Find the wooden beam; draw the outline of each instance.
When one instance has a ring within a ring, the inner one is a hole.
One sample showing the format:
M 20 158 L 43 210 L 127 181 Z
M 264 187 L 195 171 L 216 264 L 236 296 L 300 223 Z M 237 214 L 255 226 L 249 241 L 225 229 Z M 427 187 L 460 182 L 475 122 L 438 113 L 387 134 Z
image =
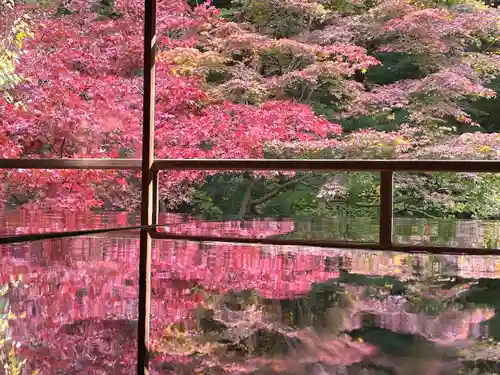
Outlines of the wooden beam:
M 156 225 L 158 225 L 159 205 L 159 175 L 160 171 L 155 170 L 154 172 L 153 170 L 152 183 L 152 195 L 153 193 L 152 200 L 152 223 L 155 227 L 154 228 L 156 231 Z
M 115 170 L 134 169 L 138 170 L 141 169 L 142 163 L 140 159 L 0 159 L 0 169 L 104 169 L 117 169 Z
M 393 171 L 382 171 L 380 174 L 380 216 L 379 221 L 380 225 L 379 230 L 379 242 L 382 247 L 388 247 L 392 245 L 393 223 Z
M 144 39 L 144 86 L 143 111 L 142 169 L 141 208 L 141 226 L 150 226 L 153 222 L 153 189 L 155 173 L 152 168 L 154 160 L 154 134 L 155 100 L 155 63 L 156 41 L 156 0 L 145 0 Z M 138 323 L 138 344 L 137 375 L 148 375 L 149 357 L 150 304 L 151 284 L 151 248 L 152 242 L 150 229 L 142 228 L 140 234 L 139 288 Z
M 258 170 L 268 170 L 277 171 L 284 170 L 307 171 L 367 171 L 378 172 L 382 171 L 405 172 L 485 172 L 500 173 L 500 160 L 479 160 L 475 161 L 461 160 L 355 160 L 341 159 L 337 160 L 325 159 L 306 160 L 301 159 L 180 159 L 156 159 L 153 166 L 154 170 L 233 170 L 237 171 Z
M 382 171 L 405 172 L 453 172 L 500 173 L 500 160 L 494 160 L 371 160 L 341 159 L 337 160 L 323 159 L 304 160 L 300 159 L 158 159 L 153 161 L 153 170 L 269 170 L 278 171 L 282 170 L 313 171 L 367 171 L 378 172 Z M 0 169 L 141 169 L 142 163 L 140 159 L 0 159 Z

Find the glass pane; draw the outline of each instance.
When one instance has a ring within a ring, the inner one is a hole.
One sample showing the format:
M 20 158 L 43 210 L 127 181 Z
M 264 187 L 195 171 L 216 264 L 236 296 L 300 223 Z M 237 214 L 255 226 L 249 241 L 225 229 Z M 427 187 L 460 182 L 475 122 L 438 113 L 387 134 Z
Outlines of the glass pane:
M 443 246 L 500 249 L 500 207 L 498 203 L 500 199 L 499 180 L 500 174 L 484 173 L 395 173 L 394 208 L 395 221 L 394 219 L 395 242 Z
M 157 54 L 160 73 L 158 99 L 157 158 L 199 158 L 236 159 L 291 158 L 437 160 L 500 160 L 499 112 L 500 68 L 498 40 L 500 36 L 498 3 L 460 0 L 447 1 L 431 0 L 409 2 L 404 0 L 374 1 L 287 1 L 265 0 L 257 2 L 248 0 L 234 1 L 217 0 L 210 2 L 189 1 L 179 6 L 186 18 L 174 23 L 171 9 L 164 5 L 159 7 L 159 35 L 166 35 L 160 41 Z M 471 207 L 476 207 L 477 219 L 498 220 L 500 211 L 498 196 L 499 178 L 479 177 L 480 193 L 457 192 L 454 198 L 453 221 L 467 219 Z M 450 219 L 450 210 L 428 206 L 428 200 L 437 197 L 433 181 L 419 185 L 424 199 L 414 199 L 411 211 L 397 200 L 397 227 L 415 219 Z M 348 195 L 359 198 L 357 204 L 372 204 L 366 199 L 367 179 L 359 178 L 344 186 Z M 197 185 L 179 173 L 171 176 L 171 182 L 203 196 L 205 184 Z M 313 215 L 317 220 L 340 221 L 341 213 L 315 210 Z M 396 190 L 415 184 L 415 175 L 398 175 Z M 365 214 L 352 205 L 343 214 L 356 221 Z M 433 236 L 432 243 L 442 244 Z M 302 207 L 301 215 L 310 208 Z M 221 181 L 216 188 L 224 189 Z
M 119 234 L 83 237 L 0 246 L 1 257 L 0 276 L 1 293 L 0 298 L 0 309 L 2 316 L 2 326 L 0 330 L 0 362 L 6 373 L 32 374 L 36 372 L 41 374 L 102 373 L 133 374 L 135 369 L 137 334 L 137 304 L 138 232 L 125 232 Z M 12 349 L 15 357 L 5 356 Z M 19 369 L 13 368 L 17 362 Z
M 15 1 L 2 2 L 0 6 L 3 49 L 0 53 L 0 111 L 2 115 L 2 128 L 0 132 L 0 156 L 20 158 L 137 158 L 140 153 L 142 93 L 142 44 L 143 14 L 138 3 L 126 1 Z
M 151 374 L 207 373 L 212 374 L 347 374 L 360 375 L 369 373 L 430 374 L 438 368 L 440 374 L 455 374 L 464 371 L 479 373 L 483 365 L 497 370 L 498 342 L 497 288 L 500 275 L 500 257 L 476 257 L 416 255 L 393 253 L 253 245 L 241 245 L 171 241 L 155 241 L 153 258 L 151 350 L 153 354 Z
M 97 170 L 0 170 L 0 177 L 6 177 L 0 180 L 0 200 L 3 204 L 3 208 L 0 214 L 0 234 L 9 233 L 23 234 L 27 233 L 92 229 L 138 225 L 139 221 L 140 191 L 140 179 L 137 175 L 138 171 Z
M 189 171 L 164 171 L 160 173 L 159 180 L 160 213 L 159 224 L 168 224 L 159 231 L 187 235 L 193 235 L 259 238 L 272 237 L 298 239 L 378 242 L 380 187 L 379 173 L 331 173 L 256 171 L 251 172 L 235 171 L 224 172 L 210 171 L 205 172 Z M 357 192 L 349 192 L 347 188 L 355 184 L 362 186 Z

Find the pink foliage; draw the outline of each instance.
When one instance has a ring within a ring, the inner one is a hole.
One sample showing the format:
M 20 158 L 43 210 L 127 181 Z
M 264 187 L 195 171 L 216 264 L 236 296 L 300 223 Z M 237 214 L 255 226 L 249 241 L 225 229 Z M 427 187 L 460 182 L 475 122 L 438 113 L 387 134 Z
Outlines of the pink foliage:
M 3 114 L 0 138 L 1 154 L 8 157 L 43 158 L 100 158 L 137 157 L 141 151 L 142 80 L 139 75 L 142 65 L 142 13 L 140 3 L 128 1 L 117 2 L 117 11 L 124 15 L 116 20 L 96 20 L 89 2 L 72 2 L 72 10 L 79 12 L 61 17 L 47 17 L 42 13 L 38 14 L 35 36 L 26 46 L 27 52 L 19 65 L 19 73 L 28 79 L 14 91 L 15 100 L 25 102 L 26 110 L 18 109 L 0 101 L 0 110 Z M 200 111 L 207 96 L 198 78 L 178 76 L 170 64 L 159 62 L 156 71 L 157 93 L 157 156 L 161 158 L 263 158 L 263 142 L 275 140 L 299 142 L 308 139 L 325 138 L 327 133 L 340 133 L 340 127 L 314 115 L 309 107 L 288 102 L 268 102 L 259 109 L 230 103 L 207 105 Z M 137 176 L 120 172 L 86 171 L 25 171 L 15 170 L 6 175 L 7 190 L 4 194 L 31 194 L 39 206 L 80 209 L 87 207 L 102 207 L 104 200 L 120 207 L 133 208 L 137 203 Z M 180 38 L 163 40 L 162 48 L 191 47 L 195 45 L 197 31 L 217 16 L 217 10 L 205 4 L 192 10 L 183 1 L 169 0 L 158 3 L 158 35 L 181 28 L 187 32 Z M 163 178 L 162 191 L 168 194 L 169 189 L 187 180 L 192 182 L 199 181 L 203 174 L 185 172 Z M 210 142 L 210 147 L 204 149 L 203 142 Z
M 498 38 L 498 11 L 467 4 L 460 7 L 422 7 L 403 0 L 376 3 L 369 11 L 355 15 L 339 15 L 316 1 L 271 3 L 289 12 L 303 12 L 307 19 L 321 20 L 325 27 L 315 30 L 311 25 L 295 37 L 276 39 L 259 34 L 247 24 L 228 22 L 219 17 L 218 10 L 206 3 L 193 9 L 182 0 L 162 0 L 158 2 L 157 27 L 159 56 L 156 68 L 156 156 L 160 158 L 264 158 L 268 152 L 281 156 L 326 155 L 335 149 L 336 155 L 354 157 L 377 154 L 395 145 L 397 157 L 418 144 L 395 133 L 388 134 L 366 131 L 341 140 L 330 138 L 341 134 L 340 126 L 316 115 L 308 104 L 313 95 L 323 89 L 337 112 L 331 118 L 384 115 L 400 109 L 408 110 L 408 126 L 433 132 L 451 119 L 473 126 L 477 125 L 464 110 L 461 100 L 494 97 L 496 93 L 485 85 L 499 72 L 499 61 L 493 52 L 469 52 L 473 44 Z M 141 155 L 142 53 L 143 3 L 135 0 L 118 0 L 114 9 L 122 15 L 116 19 L 96 19 L 95 5 L 85 0 L 74 0 L 68 6 L 73 13 L 53 18 L 47 10 L 37 6 L 15 8 L 33 15 L 34 37 L 26 43 L 17 71 L 27 80 L 10 92 L 14 99 L 25 104 L 25 111 L 1 100 L 0 156 L 30 158 L 135 158 Z M 0 198 L 26 197 L 39 206 L 77 209 L 88 208 L 135 208 L 138 203 L 139 174 L 135 172 L 13 170 L 0 173 L 5 185 Z M 412 54 L 426 75 L 423 79 L 403 80 L 388 85 L 372 86 L 352 78 L 381 63 L 368 53 L 372 44 L 386 51 L 400 51 Z M 176 204 L 189 199 L 193 185 L 214 172 L 183 171 L 162 173 L 161 194 Z M 217 71 L 231 60 L 234 65 L 230 79 L 212 88 L 206 81 L 206 66 L 195 68 L 189 75 L 165 55 L 180 56 L 187 51 Z M 267 53 L 279 61 L 279 73 L 261 74 L 262 59 Z M 257 96 L 256 106 L 227 102 L 247 95 Z M 286 89 L 299 90 L 296 101 L 284 100 Z M 241 55 L 241 61 L 233 60 L 233 54 Z M 364 141 L 350 142 L 357 137 Z

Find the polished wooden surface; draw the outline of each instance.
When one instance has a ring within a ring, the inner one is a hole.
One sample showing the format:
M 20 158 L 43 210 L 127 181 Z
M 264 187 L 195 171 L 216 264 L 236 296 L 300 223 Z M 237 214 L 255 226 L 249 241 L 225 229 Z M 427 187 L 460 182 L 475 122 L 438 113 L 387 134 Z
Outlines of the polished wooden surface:
M 500 249 L 476 248 L 467 248 L 449 247 L 414 244 L 394 244 L 384 245 L 374 242 L 361 242 L 296 239 L 238 237 L 199 235 L 189 235 L 159 232 L 152 233 L 153 239 L 174 240 L 182 240 L 199 242 L 203 242 L 245 244 L 255 244 L 281 246 L 291 246 L 314 247 L 359 250 L 371 250 L 388 251 L 406 253 L 454 254 L 485 255 L 500 255 Z

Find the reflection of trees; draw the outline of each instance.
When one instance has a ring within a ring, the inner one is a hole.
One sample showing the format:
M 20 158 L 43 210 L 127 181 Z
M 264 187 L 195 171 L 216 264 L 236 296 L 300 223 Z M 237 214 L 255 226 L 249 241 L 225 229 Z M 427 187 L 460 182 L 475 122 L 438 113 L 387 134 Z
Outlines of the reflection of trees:
M 468 374 L 484 374 L 491 375 L 500 373 L 500 345 L 497 341 L 491 340 L 486 340 L 473 345 L 472 347 L 461 350 L 460 355 L 465 358 L 464 366 Z
M 94 374 L 132 374 L 136 367 L 135 361 L 136 355 L 136 326 L 127 320 L 114 320 L 86 319 L 63 325 L 54 333 L 49 336 L 43 334 L 38 339 L 22 347 L 21 354 L 28 359 L 28 365 L 31 370 L 38 369 L 41 374 L 79 374 L 83 373 Z
M 257 374 L 307 374 L 362 373 L 411 374 L 402 370 L 408 366 L 420 369 L 418 375 L 445 369 L 441 353 L 431 361 L 415 353 L 442 352 L 445 343 L 448 347 L 483 334 L 478 327 L 494 313 L 483 305 L 497 308 L 498 284 L 493 280 L 482 280 L 476 285 L 453 275 L 481 277 L 495 276 L 496 258 L 413 255 L 363 251 L 223 244 L 202 244 L 180 241 L 157 241 L 153 250 L 152 323 L 156 354 L 153 364 L 164 373 L 191 374 L 201 368 L 210 369 L 210 374 L 244 372 L 255 368 Z M 116 374 L 127 373 L 135 360 L 134 329 L 125 323 L 136 319 L 138 241 L 133 238 L 121 239 L 93 237 L 42 243 L 30 247 L 2 248 L 0 282 L 7 283 L 12 275 L 22 275 L 27 287 L 11 297 L 13 310 L 27 312 L 27 320 L 12 324 L 14 336 L 24 342 L 22 353 L 29 359 L 29 366 L 37 366 L 49 375 L 59 370 L 69 374 L 86 370 L 99 374 L 116 367 Z M 400 360 L 386 345 L 392 341 L 407 350 Z M 264 223 L 246 225 L 244 235 L 259 235 Z M 488 321 L 490 333 L 498 336 L 498 320 L 497 316 Z M 266 222 L 269 234 L 284 231 L 285 227 Z M 178 230 L 195 231 L 196 224 L 184 223 Z M 218 226 L 219 231 L 238 231 L 237 225 Z M 208 224 L 202 230 L 213 228 Z
M 189 338 L 189 353 L 199 353 L 197 366 L 207 366 L 213 371 L 237 365 L 238 371 L 252 371 L 256 374 L 307 374 L 314 369 L 322 368 L 326 371 L 338 371 L 340 366 L 347 366 L 362 363 L 371 368 L 382 367 L 386 373 L 405 374 L 437 374 L 441 371 L 452 374 L 458 364 L 453 358 L 453 346 L 478 334 L 477 328 L 481 322 L 492 317 L 492 310 L 479 308 L 471 309 L 460 309 L 451 303 L 438 313 L 410 312 L 413 290 L 397 290 L 398 294 L 392 294 L 393 290 L 387 279 L 381 282 L 378 278 L 361 277 L 358 284 L 347 284 L 338 280 L 314 285 L 309 294 L 291 299 L 271 300 L 263 298 L 249 291 L 207 296 L 205 306 L 198 314 L 198 327 L 180 336 Z M 179 345 L 169 327 L 169 332 L 156 342 L 156 350 L 164 355 L 179 354 Z M 452 301 L 463 293 L 463 285 L 438 297 Z M 410 362 L 415 367 L 412 371 L 405 369 Z M 437 297 L 429 293 L 429 299 Z M 189 360 L 189 366 L 196 366 Z M 355 274 L 348 281 L 355 279 Z
M 321 331 L 310 326 L 305 320 L 315 321 L 318 316 L 323 316 L 322 324 L 326 328 L 331 322 L 325 319 L 325 310 L 319 308 L 320 304 L 310 307 L 306 300 L 313 300 L 312 295 L 318 295 L 320 291 L 311 292 L 306 298 L 295 300 L 271 300 L 260 297 L 248 291 L 237 293 L 231 292 L 223 296 L 218 295 L 207 297 L 207 308 L 198 312 L 198 328 L 187 332 L 184 326 L 167 327 L 163 335 L 154 345 L 155 350 L 161 354 L 158 359 L 166 355 L 168 359 L 174 355 L 198 353 L 199 357 L 173 368 L 171 373 L 180 373 L 185 366 L 192 368 L 198 366 L 209 373 L 223 373 L 224 369 L 237 369 L 242 373 L 270 374 L 287 373 L 306 373 L 310 366 L 322 363 L 331 366 L 347 365 L 361 361 L 364 356 L 371 354 L 375 350 L 371 346 L 334 331 Z M 330 286 L 324 283 L 326 295 L 332 295 Z M 307 313 L 300 313 L 300 305 L 307 309 Z M 298 321 L 304 328 L 296 327 Z
M 7 283 L 11 275 L 21 275 L 28 286 L 13 299 L 13 308 L 19 311 L 28 311 L 26 320 L 14 327 L 15 338 L 24 342 L 23 355 L 33 359 L 29 362 L 50 374 L 59 371 L 71 373 L 79 368 L 95 371 L 107 371 L 99 363 L 112 367 L 116 366 L 119 375 L 122 358 L 133 362 L 135 358 L 133 336 L 127 335 L 122 338 L 109 324 L 117 319 L 136 320 L 137 272 L 137 241 L 130 239 L 119 241 L 92 238 L 92 245 L 97 248 L 112 245 L 105 254 L 86 253 L 85 239 L 63 240 L 60 258 L 55 257 L 53 243 L 45 242 L 35 247 L 27 247 L 15 257 L 9 256 L 3 258 L 0 267 L 0 280 Z M 326 266 L 324 253 L 287 254 L 274 251 L 265 251 L 259 246 L 235 246 L 199 245 L 192 242 L 157 242 L 154 251 L 154 271 L 152 287 L 152 324 L 154 329 L 160 329 L 165 322 L 182 320 L 196 322 L 196 308 L 204 303 L 203 287 L 213 295 L 214 291 L 253 288 L 261 295 L 279 299 L 307 293 L 314 281 L 323 281 L 337 276 L 338 272 L 330 266 Z M 65 325 L 88 327 L 69 330 L 60 328 Z M 57 366 L 48 365 L 52 362 L 58 362 Z M 3 249 L 6 256 L 10 249 Z

